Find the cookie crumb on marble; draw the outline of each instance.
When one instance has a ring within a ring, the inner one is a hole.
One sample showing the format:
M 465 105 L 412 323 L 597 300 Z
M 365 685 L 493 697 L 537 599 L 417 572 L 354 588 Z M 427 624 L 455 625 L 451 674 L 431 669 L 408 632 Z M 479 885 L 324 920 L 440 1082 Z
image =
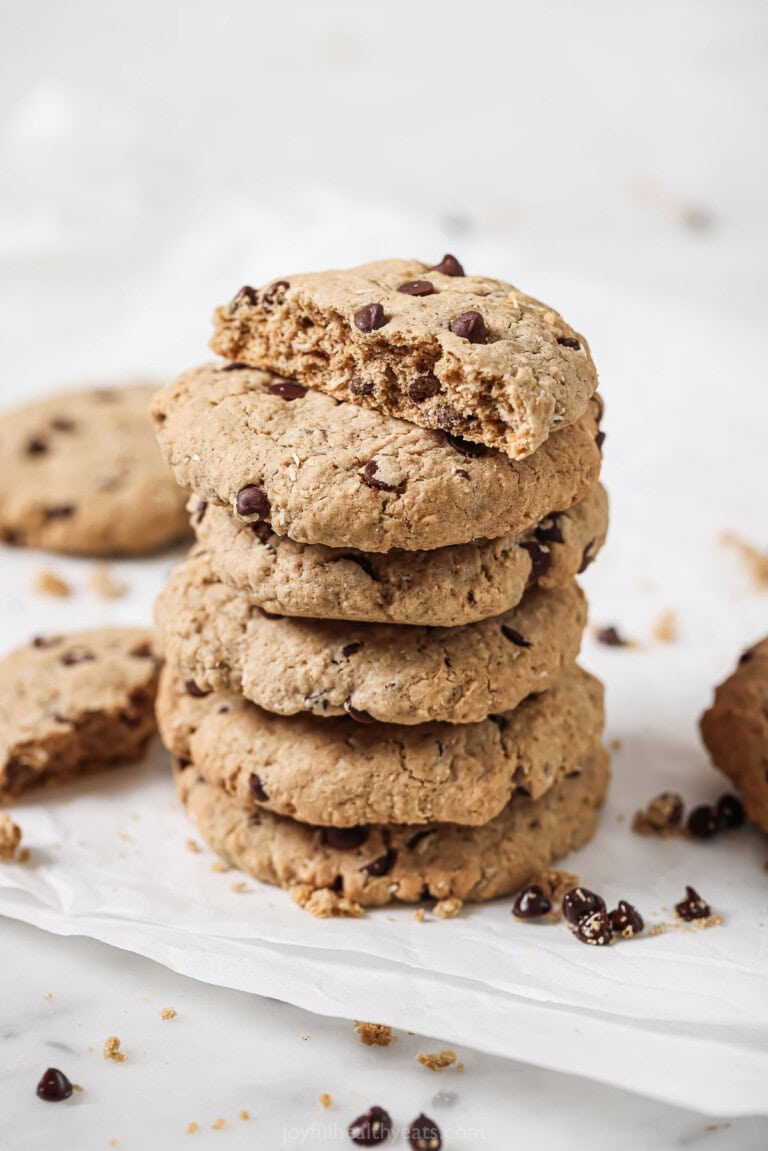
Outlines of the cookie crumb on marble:
M 246 893 L 248 889 L 246 882 L 242 881 L 230 883 L 230 890 L 234 893 Z
M 367 1046 L 389 1046 L 393 1039 L 392 1029 L 389 1025 L 385 1025 L 360 1021 L 355 1021 L 354 1026 L 361 1042 Z
M 658 617 L 653 628 L 653 638 L 660 642 L 667 643 L 671 643 L 676 641 L 678 637 L 678 627 L 676 614 L 672 611 L 664 611 Z
M 318 1104 L 322 1109 L 326 1109 L 330 1107 L 333 1101 L 332 1095 L 324 1092 L 318 1096 Z
M 166 1007 L 161 1009 L 160 1014 L 162 1020 L 166 1021 L 174 1019 L 177 1015 L 176 1009 L 172 1007 Z
M 308 884 L 295 884 L 290 888 L 291 899 L 303 909 L 317 918 L 330 918 L 341 917 L 358 918 L 364 916 L 364 911 L 361 905 L 340 895 L 328 888 L 315 889 Z
M 72 593 L 71 587 L 63 578 L 53 571 L 46 569 L 42 569 L 35 575 L 34 585 L 34 589 L 37 593 L 57 598 L 64 598 L 69 597 Z
M 455 1063 L 457 1057 L 455 1051 L 448 1049 L 441 1050 L 443 1051 L 432 1053 L 419 1053 L 416 1057 L 417 1061 L 423 1066 L 432 1071 L 438 1071 L 446 1068 Z
M 0 813 L 0 861 L 13 861 L 17 859 L 22 838 L 21 828 L 6 813 Z
M 128 587 L 126 583 L 113 577 L 108 563 L 102 562 L 94 565 L 91 571 L 90 580 L 90 587 L 99 596 L 106 599 L 113 599 L 120 598 L 126 594 Z
M 192 853 L 201 853 L 201 848 L 195 840 L 191 839 L 187 839 L 185 844 L 186 850 Z
M 684 812 L 684 806 L 682 798 L 676 793 L 664 791 L 650 800 L 646 808 L 637 810 L 633 818 L 632 829 L 636 834 L 645 835 L 658 835 L 665 836 L 685 834 L 682 824 Z
M 426 916 L 424 907 L 419 907 L 414 911 L 413 916 L 416 921 L 420 923 L 424 923 Z
M 244 1121 L 250 1120 L 250 1112 L 246 1109 L 241 1109 L 238 1114 L 238 1118 Z
M 110 1036 L 104 1041 L 103 1054 L 103 1059 L 115 1062 L 125 1062 L 128 1058 L 126 1054 L 120 1050 L 121 1042 L 117 1036 Z
M 188 1124 L 185 1130 L 185 1134 L 192 1134 L 197 1132 L 199 1128 L 197 1122 L 191 1120 Z
M 746 570 L 756 587 L 763 589 L 768 587 L 768 552 L 762 551 L 733 532 L 724 532 L 721 537 L 722 543 L 738 551 Z
M 463 906 L 463 901 L 455 897 L 448 897 L 437 902 L 433 909 L 435 915 L 442 919 L 452 919 L 459 915 Z
M 225 1118 L 219 1116 L 211 1125 L 211 1130 L 221 1130 L 225 1128 L 226 1122 Z
M 43 1001 L 49 1001 L 53 999 L 53 992 L 44 993 L 41 997 Z

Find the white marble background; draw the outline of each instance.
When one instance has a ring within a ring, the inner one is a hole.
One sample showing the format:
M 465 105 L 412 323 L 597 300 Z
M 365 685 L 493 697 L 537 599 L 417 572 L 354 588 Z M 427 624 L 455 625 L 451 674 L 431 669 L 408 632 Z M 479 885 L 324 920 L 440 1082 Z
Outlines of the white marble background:
M 645 634 L 659 607 L 677 607 L 687 630 L 687 648 L 627 664 L 601 664 L 618 701 L 635 689 L 645 701 L 633 753 L 695 755 L 691 728 L 707 691 L 741 645 L 767 627 L 767 606 L 713 541 L 724 527 L 765 545 L 767 384 L 761 352 L 766 311 L 768 8 L 756 2 L 608 3 L 396 0 L 385 6 L 338 0 L 100 3 L 7 1 L 0 4 L 0 391 L 4 404 L 95 374 L 174 369 L 204 356 L 210 307 L 241 283 L 299 267 L 450 246 L 552 301 L 590 334 L 609 400 L 608 478 L 620 527 L 590 585 L 595 610 Z M 311 1121 L 345 1121 L 376 1101 L 404 1120 L 423 1107 L 454 1132 L 445 1148 L 535 1146 L 759 1148 L 768 1142 L 765 1120 L 714 1121 L 577 1079 L 465 1052 L 465 1074 L 425 1080 L 412 1055 L 434 1041 L 403 1038 L 388 1052 L 364 1051 L 344 1023 L 199 984 L 93 942 L 54 938 L 3 919 L 3 991 L 0 1000 L 0 1149 L 166 1147 L 187 1146 L 186 1123 L 200 1122 L 193 1146 L 344 1147 L 347 1139 Z M 32 1090 L 42 1068 L 63 1061 L 88 1091 L 63 1110 L 38 1103 Z M 121 1067 L 102 1062 L 98 1048 L 111 1031 L 121 1035 L 131 1058 Z M 330 1116 L 317 1111 L 313 1100 L 326 1089 L 339 1101 Z M 453 1109 L 429 1102 L 439 1088 L 459 1095 Z M 691 525 L 711 522 L 711 538 L 692 540 Z M 19 569 L 0 558 L 4 580 L 15 586 Z M 655 740 L 651 714 L 678 744 Z M 178 1019 L 161 1024 L 158 1011 L 171 1004 Z M 712 577 L 720 598 L 696 593 Z M 209 1130 L 218 1115 L 228 1118 L 224 1132 Z M 5 615 L 3 646 L 14 630 Z

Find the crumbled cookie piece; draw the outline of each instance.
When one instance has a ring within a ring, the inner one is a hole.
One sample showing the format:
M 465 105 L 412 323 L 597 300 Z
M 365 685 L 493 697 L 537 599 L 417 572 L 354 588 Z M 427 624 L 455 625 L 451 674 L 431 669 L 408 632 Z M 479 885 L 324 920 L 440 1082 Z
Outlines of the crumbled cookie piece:
M 676 793 L 665 791 L 654 797 L 648 804 L 645 809 L 639 809 L 634 815 L 632 829 L 635 833 L 642 835 L 678 835 L 683 833 L 682 823 L 684 812 L 684 806 L 682 798 Z
M 340 895 L 328 888 L 317 889 L 307 884 L 294 884 L 290 890 L 292 900 L 309 913 L 318 918 L 326 918 L 343 917 L 358 918 L 364 916 L 364 911 L 361 905 Z
M 660 642 L 669 643 L 674 642 L 678 637 L 677 617 L 673 611 L 665 611 L 658 616 L 653 628 L 653 637 Z
M 49 1001 L 53 999 L 53 992 L 49 992 L 44 994 L 41 997 L 43 1001 Z
M 722 535 L 722 542 L 738 551 L 743 561 L 745 567 L 755 586 L 760 589 L 768 587 L 768 553 L 760 550 L 734 533 L 727 532 Z
M 238 1114 L 239 1119 L 246 1121 L 250 1119 L 250 1112 L 246 1109 L 241 1109 Z
M 425 910 L 423 907 L 419 907 L 414 911 L 413 915 L 415 920 L 420 923 L 424 923 L 426 915 L 425 914 Z M 766 863 L 766 867 L 768 870 L 768 860 Z
M 216 860 L 211 863 L 211 870 L 212 870 L 218 873 L 225 873 L 231 870 L 230 866 L 222 860 Z
M 248 890 L 246 882 L 241 881 L 230 883 L 230 890 L 234 893 L 246 893 Z
M 0 813 L 0 861 L 14 861 L 18 856 L 18 852 L 22 837 L 22 832 L 19 826 L 5 813 Z
M 199 845 L 195 840 L 191 839 L 187 839 L 185 844 L 186 850 L 192 853 L 200 853 L 201 849 Z
M 185 1130 L 185 1134 L 192 1134 L 197 1132 L 199 1128 L 197 1122 L 191 1121 L 187 1126 Z
M 458 916 L 463 906 L 463 901 L 455 897 L 450 897 L 438 901 L 433 908 L 434 913 L 441 919 L 451 919 Z
M 438 1071 L 446 1068 L 455 1063 L 457 1057 L 455 1052 L 450 1049 L 446 1049 L 435 1053 L 419 1053 L 416 1057 L 417 1061 L 423 1066 L 432 1071 Z
M 162 1020 L 166 1021 L 174 1019 L 177 1015 L 176 1009 L 172 1007 L 166 1007 L 161 1009 L 160 1014 Z
M 99 596 L 106 599 L 115 599 L 124 596 L 128 589 L 124 582 L 114 578 L 107 563 L 102 562 L 95 565 L 91 570 L 90 581 L 91 589 Z
M 58 598 L 66 598 L 72 594 L 72 590 L 70 586 L 64 579 L 54 572 L 46 569 L 41 569 L 36 575 L 34 583 L 34 590 L 39 593 L 45 595 Z
M 360 1021 L 355 1021 L 354 1027 L 362 1043 L 367 1046 L 389 1046 L 393 1039 L 392 1028 L 388 1025 L 379 1024 Z
M 211 1125 L 211 1130 L 223 1130 L 226 1124 L 226 1120 L 222 1117 L 218 1117 Z
M 127 1060 L 127 1055 L 120 1050 L 121 1040 L 116 1036 L 109 1036 L 105 1041 L 103 1049 L 103 1059 L 120 1063 Z
M 318 1097 L 318 1103 L 321 1108 L 326 1109 L 330 1107 L 333 1101 L 333 1097 L 328 1093 L 321 1093 Z

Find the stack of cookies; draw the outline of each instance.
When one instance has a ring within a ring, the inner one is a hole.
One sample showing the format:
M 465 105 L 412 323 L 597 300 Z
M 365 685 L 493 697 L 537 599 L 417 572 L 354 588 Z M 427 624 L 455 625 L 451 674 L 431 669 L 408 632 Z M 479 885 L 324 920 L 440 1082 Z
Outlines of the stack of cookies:
M 599 552 L 607 529 L 607 498 L 598 481 L 601 458 L 596 374 L 586 343 L 553 311 L 501 281 L 466 274 L 454 256 L 435 266 L 394 259 L 343 272 L 291 276 L 258 290 L 247 286 L 216 314 L 213 348 L 227 359 L 188 371 L 156 396 L 153 407 L 159 442 L 180 486 L 194 493 L 189 505 L 197 543 L 162 592 L 157 605 L 158 637 L 166 659 L 158 700 L 160 732 L 175 758 L 178 793 L 204 839 L 228 862 L 264 881 L 284 885 L 320 915 L 398 900 L 479 900 L 513 892 L 551 862 L 591 838 L 608 782 L 601 685 L 575 663 L 586 621 L 586 602 L 575 578 Z

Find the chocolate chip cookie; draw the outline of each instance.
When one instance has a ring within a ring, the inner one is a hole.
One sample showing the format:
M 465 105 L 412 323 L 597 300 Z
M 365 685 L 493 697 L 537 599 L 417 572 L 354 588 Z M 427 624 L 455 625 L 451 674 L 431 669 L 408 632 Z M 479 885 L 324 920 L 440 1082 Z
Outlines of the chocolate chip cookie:
M 467 724 L 513 708 L 532 692 L 543 691 L 577 656 L 586 619 L 585 596 L 574 582 L 559 590 L 531 589 L 517 607 L 503 615 L 457 628 L 442 629 L 273 617 L 251 602 L 246 594 L 219 582 L 199 544 L 171 577 L 157 600 L 156 613 L 159 643 L 170 664 L 198 690 L 237 690 L 266 710 L 285 715 L 306 711 L 322 716 L 346 714 L 361 724 L 377 721 L 410 725 L 433 720 Z
M 498 815 L 516 792 L 538 799 L 561 779 L 579 771 L 600 736 L 603 725 L 603 690 L 598 680 L 576 667 L 566 671 L 546 693 L 531 697 L 512 711 L 475 724 L 359 725 L 349 718 L 319 719 L 312 716 L 274 716 L 232 692 L 192 693 L 169 667 L 162 673 L 157 708 L 160 733 L 166 745 L 178 759 L 192 762 L 207 782 L 222 789 L 246 807 L 262 808 L 309 823 L 347 827 L 370 822 L 417 823 L 441 821 L 482 824 Z
M 597 812 L 605 796 L 610 772 L 607 754 L 598 743 L 584 762 L 581 774 L 559 781 L 538 801 L 516 794 L 496 818 L 483 825 L 471 827 L 450 823 L 420 825 L 374 824 L 345 828 L 315 827 L 266 811 L 242 806 L 222 789 L 205 782 L 193 763 L 177 769 L 176 778 L 179 795 L 203 839 L 227 862 L 263 881 L 289 888 L 297 884 L 331 892 L 361 905 L 382 905 L 395 900 L 414 902 L 431 897 L 478 901 L 506 895 L 520 888 L 554 859 L 589 841 L 597 826 Z
M 207 502 L 227 507 L 243 522 L 270 525 L 273 532 L 299 542 L 376 552 L 426 550 L 522 533 L 554 510 L 564 511 L 587 496 L 600 472 L 599 399 L 593 399 L 584 415 L 570 427 L 551 436 L 532 456 L 520 462 L 442 432 L 429 430 L 238 364 L 209 364 L 186 373 L 158 393 L 152 405 L 160 444 L 179 484 Z
M 157 447 L 147 405 L 155 389 L 147 384 L 64 393 L 0 414 L 0 540 L 8 544 L 42 548 L 62 553 L 107 556 L 142 554 L 187 537 L 189 529 L 185 516 L 185 496 L 175 483 Z
M 716 766 L 731 779 L 741 795 L 748 817 L 768 832 L 768 637 L 744 653 L 734 673 L 716 689 L 712 707 L 704 713 L 701 719 L 702 736 Z
M 373 553 L 303 544 L 276 534 L 268 523 L 243 524 L 226 509 L 192 497 L 188 506 L 195 532 L 207 551 L 211 566 L 222 581 L 243 590 L 253 602 L 272 614 L 443 627 L 457 626 L 501 614 L 518 605 L 529 585 L 560 589 L 596 557 L 605 539 L 609 507 L 605 491 L 599 483 L 585 499 L 566 511 L 551 514 L 521 536 L 486 540 L 428 551 Z
M 499 450 L 518 460 L 532 454 L 552 433 L 579 420 L 597 386 L 597 376 L 586 341 L 553 310 L 504 281 L 467 274 L 455 258 L 448 256 L 433 266 L 417 260 L 388 259 L 342 271 L 289 275 L 258 289 L 246 286 L 216 312 L 212 348 L 223 356 L 296 379 L 299 383 L 427 428 L 438 429 Z
M 154 706 L 159 670 L 151 632 L 131 628 L 104 628 L 65 635 L 36 637 L 30 644 L 13 652 L 0 661 L 0 799 L 8 799 L 36 784 L 59 781 L 94 769 L 139 758 L 156 728 Z

